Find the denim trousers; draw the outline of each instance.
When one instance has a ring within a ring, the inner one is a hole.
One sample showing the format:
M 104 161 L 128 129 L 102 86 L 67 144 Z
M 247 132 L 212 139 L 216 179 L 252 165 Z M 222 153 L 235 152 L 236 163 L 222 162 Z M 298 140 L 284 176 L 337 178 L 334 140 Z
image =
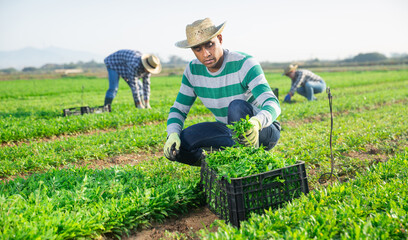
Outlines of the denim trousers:
M 176 161 L 187 164 L 192 165 L 198 161 L 201 157 L 204 149 L 209 150 L 207 149 L 219 150 L 225 147 L 232 147 L 235 143 L 232 130 L 228 128 L 226 124 L 219 122 L 202 122 L 188 127 L 182 131 L 180 135 L 181 143 L 179 153 L 176 158 Z M 228 107 L 228 125 L 238 121 L 242 118 L 244 118 L 248 115 L 251 117 L 255 115 L 254 107 L 249 103 L 243 100 L 233 100 Z M 260 145 L 264 146 L 266 151 L 272 149 L 277 143 L 280 137 L 280 124 L 276 120 L 274 123 L 260 131 L 259 136 L 259 141 Z
M 114 99 L 117 93 L 119 85 L 119 81 L 120 77 L 118 73 L 115 70 L 107 68 L 108 74 L 109 84 L 109 88 L 106 93 L 106 98 Z M 137 98 L 137 94 L 135 93 L 139 92 L 139 96 L 141 97 L 143 96 L 142 83 L 138 78 L 138 80 L 134 79 L 128 79 L 127 83 L 131 89 L 132 93 L 134 99 L 138 101 Z
M 324 81 L 322 80 L 320 81 L 310 81 L 306 82 L 304 86 L 298 88 L 297 91 L 299 94 L 307 98 L 309 101 L 316 100 L 316 98 L 314 95 L 314 94 L 323 92 L 326 88 L 326 85 Z

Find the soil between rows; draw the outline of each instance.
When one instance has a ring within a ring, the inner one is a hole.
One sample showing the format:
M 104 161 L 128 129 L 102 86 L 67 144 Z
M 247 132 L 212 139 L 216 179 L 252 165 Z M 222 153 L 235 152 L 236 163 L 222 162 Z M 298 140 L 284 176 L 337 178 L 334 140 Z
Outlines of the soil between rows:
M 178 239 L 175 237 L 181 235 L 188 239 L 198 239 L 197 232 L 205 227 L 211 231 L 217 231 L 217 227 L 211 227 L 212 223 L 219 218 L 214 214 L 206 207 L 202 206 L 203 207 L 197 208 L 192 210 L 186 214 L 179 216 L 171 218 L 162 223 L 154 223 L 151 227 L 138 232 L 134 232 L 127 236 L 122 237 L 122 239 L 127 240 L 145 240 L 168 239 Z

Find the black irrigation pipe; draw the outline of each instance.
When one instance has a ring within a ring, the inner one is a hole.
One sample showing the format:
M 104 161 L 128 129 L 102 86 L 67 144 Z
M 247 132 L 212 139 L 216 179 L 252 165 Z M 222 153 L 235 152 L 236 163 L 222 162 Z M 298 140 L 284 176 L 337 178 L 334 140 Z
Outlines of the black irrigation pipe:
M 320 177 L 318 181 L 320 184 L 324 184 L 325 183 L 329 180 L 331 180 L 333 176 L 337 178 L 338 181 L 341 181 L 340 180 L 336 174 L 334 174 L 334 160 L 332 147 L 332 143 L 333 125 L 333 120 L 332 101 L 332 97 L 330 89 L 330 87 L 327 87 L 326 91 L 328 95 L 330 111 L 331 119 L 330 141 L 331 160 L 331 172 L 325 173 L 323 173 Z

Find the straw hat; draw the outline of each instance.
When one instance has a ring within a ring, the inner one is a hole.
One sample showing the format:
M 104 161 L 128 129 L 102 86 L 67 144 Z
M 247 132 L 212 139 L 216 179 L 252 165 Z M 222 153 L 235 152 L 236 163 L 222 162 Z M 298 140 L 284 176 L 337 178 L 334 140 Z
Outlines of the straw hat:
M 177 47 L 184 48 L 190 48 L 201 44 L 206 42 L 210 40 L 221 33 L 223 30 L 225 26 L 225 22 L 218 26 L 215 26 L 211 20 L 212 19 L 206 18 L 202 20 L 198 20 L 186 26 L 186 35 L 187 39 L 182 41 L 180 41 L 175 44 Z
M 141 58 L 144 68 L 149 72 L 153 74 L 157 74 L 161 72 L 162 68 L 160 61 L 160 59 L 154 55 L 150 54 L 143 54 Z
M 286 75 L 291 72 L 296 70 L 298 67 L 299 66 L 295 64 L 295 65 L 290 64 L 289 66 L 284 69 L 284 74 L 283 72 L 282 76 L 285 75 Z

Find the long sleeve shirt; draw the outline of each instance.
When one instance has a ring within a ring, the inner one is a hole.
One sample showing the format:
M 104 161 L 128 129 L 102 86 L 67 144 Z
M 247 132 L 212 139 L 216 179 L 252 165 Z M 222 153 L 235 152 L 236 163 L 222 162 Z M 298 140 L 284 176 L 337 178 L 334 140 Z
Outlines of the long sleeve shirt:
M 292 97 L 295 93 L 297 88 L 304 86 L 308 81 L 323 81 L 323 79 L 319 76 L 308 70 L 305 70 L 301 69 L 303 70 L 298 70 L 295 72 L 295 76 L 292 80 L 292 82 L 290 92 L 292 95 Z
M 197 96 L 201 101 L 212 113 L 217 121 L 227 124 L 228 108 L 229 104 L 234 100 L 239 99 L 247 101 L 253 105 L 258 119 L 261 121 L 262 128 L 270 126 L 277 118 L 281 112 L 280 105 L 278 100 L 272 91 L 265 77 L 261 66 L 250 56 L 243 53 L 224 50 L 224 60 L 220 69 L 216 72 L 212 73 L 200 61 L 196 59 L 190 62 L 186 68 L 183 75 L 180 90 L 173 106 L 171 107 L 167 122 L 167 133 L 170 134 L 174 132 L 179 133 L 182 131 L 186 117 Z
M 146 72 L 142 63 L 141 57 L 142 53 L 138 51 L 125 49 L 124 50 L 120 50 L 110 55 L 103 60 L 107 68 L 114 70 L 126 81 L 135 81 L 137 77 L 138 79 L 142 79 L 143 85 L 143 90 L 144 100 L 149 100 L 150 94 L 150 78 L 151 74 Z M 140 96 L 136 96 L 137 100 L 140 101 Z M 139 91 L 135 92 L 139 95 Z

